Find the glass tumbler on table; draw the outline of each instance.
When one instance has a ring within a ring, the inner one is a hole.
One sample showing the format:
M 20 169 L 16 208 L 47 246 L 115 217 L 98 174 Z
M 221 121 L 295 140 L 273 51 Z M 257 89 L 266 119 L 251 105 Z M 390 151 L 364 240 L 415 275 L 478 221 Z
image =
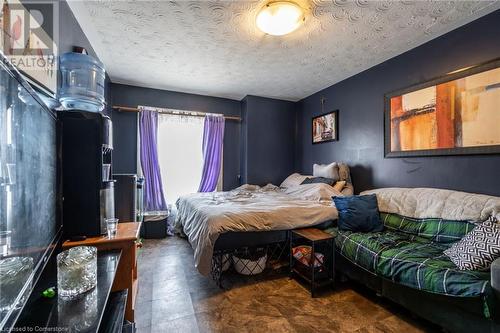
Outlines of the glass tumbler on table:
M 119 220 L 116 218 L 109 218 L 105 219 L 107 230 L 108 237 L 111 238 L 116 236 L 117 229 L 117 225 Z

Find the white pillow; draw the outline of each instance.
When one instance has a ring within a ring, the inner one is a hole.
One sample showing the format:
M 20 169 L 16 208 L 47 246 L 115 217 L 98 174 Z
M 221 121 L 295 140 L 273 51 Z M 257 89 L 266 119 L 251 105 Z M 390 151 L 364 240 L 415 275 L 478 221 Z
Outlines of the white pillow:
M 333 162 L 333 163 L 325 165 L 319 164 L 314 164 L 313 167 L 313 176 L 316 177 L 321 177 L 333 179 L 335 182 L 339 180 L 340 179 L 338 167 L 336 162 Z
M 310 176 L 302 175 L 298 173 L 294 173 L 289 176 L 281 183 L 280 187 L 283 188 L 287 188 L 297 186 L 301 184 L 307 177 L 311 177 Z

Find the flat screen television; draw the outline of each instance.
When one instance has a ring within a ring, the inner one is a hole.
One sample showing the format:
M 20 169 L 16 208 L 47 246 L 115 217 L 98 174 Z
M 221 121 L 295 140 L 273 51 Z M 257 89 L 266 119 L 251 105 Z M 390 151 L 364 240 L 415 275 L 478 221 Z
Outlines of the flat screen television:
M 59 217 L 57 169 L 56 121 L 55 112 L 47 108 L 35 91 L 5 57 L 0 52 L 0 229 L 0 331 L 9 331 L 25 304 L 48 259 L 52 254 L 61 235 L 61 226 Z

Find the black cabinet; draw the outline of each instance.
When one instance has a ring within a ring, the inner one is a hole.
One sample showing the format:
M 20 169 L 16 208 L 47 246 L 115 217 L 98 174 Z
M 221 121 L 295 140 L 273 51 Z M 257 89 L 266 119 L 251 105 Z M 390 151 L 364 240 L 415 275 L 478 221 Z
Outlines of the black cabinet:
M 37 327 L 38 331 L 69 332 L 121 332 L 122 328 L 127 296 L 127 290 L 110 293 L 113 284 L 121 255 L 120 250 L 98 252 L 97 265 L 97 284 L 95 288 L 70 300 L 58 297 L 46 298 L 42 296 L 42 292 L 48 288 L 57 286 L 57 272 L 55 257 L 52 258 L 34 289 L 15 326 L 15 330 L 19 331 Z

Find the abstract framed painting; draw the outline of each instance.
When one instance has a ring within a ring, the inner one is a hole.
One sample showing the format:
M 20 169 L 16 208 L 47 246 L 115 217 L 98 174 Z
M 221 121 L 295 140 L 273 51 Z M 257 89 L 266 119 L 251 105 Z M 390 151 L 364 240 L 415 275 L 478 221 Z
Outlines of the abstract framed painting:
M 314 144 L 334 141 L 338 141 L 338 109 L 312 118 L 312 143 Z
M 431 156 L 442 155 L 495 154 L 500 153 L 500 58 L 490 62 L 456 71 L 439 78 L 385 95 L 385 157 Z

